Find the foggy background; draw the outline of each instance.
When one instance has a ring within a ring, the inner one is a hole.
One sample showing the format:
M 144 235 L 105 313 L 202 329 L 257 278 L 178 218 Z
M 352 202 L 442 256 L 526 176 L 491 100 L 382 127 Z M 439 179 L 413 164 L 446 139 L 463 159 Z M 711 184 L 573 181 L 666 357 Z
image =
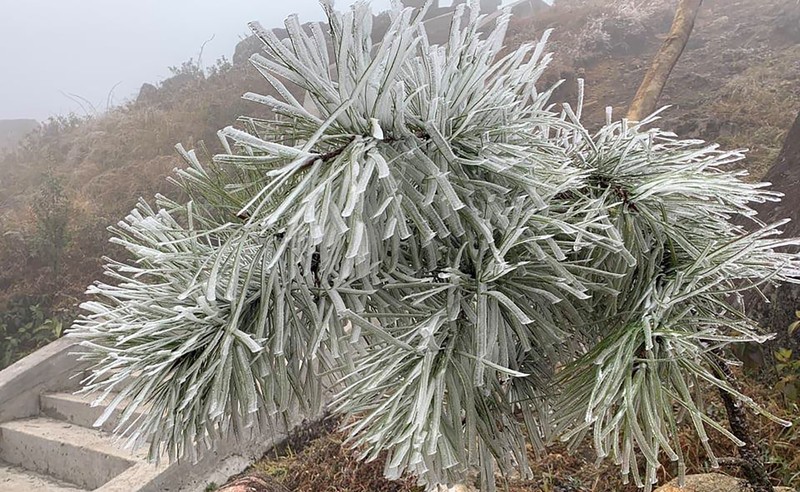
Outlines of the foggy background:
M 0 0 L 0 59 L 3 65 L 3 76 L 0 85 L 0 119 L 25 118 L 43 120 L 50 116 L 72 112 L 83 116 L 85 110 L 71 98 L 86 98 L 98 112 L 104 111 L 109 103 L 119 104 L 134 96 L 144 82 L 155 83 L 170 75 L 169 66 L 177 66 L 191 58 L 197 60 L 202 44 L 213 37 L 203 49 L 202 63 L 207 68 L 223 55 L 230 59 L 237 42 L 248 34 L 246 22 L 257 19 L 266 27 L 281 26 L 285 17 L 298 12 L 301 22 L 323 19 L 322 10 L 316 0 Z M 381 11 L 387 9 L 391 0 L 372 0 L 373 11 Z M 353 4 L 355 0 L 337 0 L 336 5 L 340 8 Z M 442 0 L 441 5 L 450 5 L 449 0 Z

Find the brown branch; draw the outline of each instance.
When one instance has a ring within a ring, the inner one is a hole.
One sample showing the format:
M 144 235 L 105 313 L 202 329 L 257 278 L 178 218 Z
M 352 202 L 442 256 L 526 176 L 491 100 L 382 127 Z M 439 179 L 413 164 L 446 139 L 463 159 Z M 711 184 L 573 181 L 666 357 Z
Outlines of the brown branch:
M 308 158 L 308 160 L 301 165 L 298 171 L 302 171 L 312 166 L 315 162 L 320 161 L 324 163 L 335 159 L 341 155 L 351 144 L 357 140 L 358 136 L 352 136 L 347 143 L 347 144 L 326 153 L 314 155 Z M 414 136 L 420 139 L 429 140 L 430 137 L 425 132 L 419 131 L 415 131 Z M 383 143 L 393 143 L 402 139 L 389 137 L 383 140 Z
M 640 121 L 655 111 L 658 100 L 673 68 L 684 50 L 694 26 L 695 20 L 703 0 L 681 0 L 678 5 L 670 32 L 656 55 L 641 84 L 631 104 L 627 117 L 630 121 Z
M 321 154 L 312 155 L 298 168 L 297 172 L 301 172 L 307 169 L 318 161 L 327 162 L 335 159 L 341 155 L 356 139 L 355 135 L 349 140 L 347 144 L 328 152 Z M 250 218 L 250 214 L 246 209 L 237 214 L 237 218 L 243 220 L 247 220 Z
M 752 439 L 752 434 L 744 411 L 740 403 L 728 392 L 720 388 L 720 394 L 725 406 L 731 432 L 745 444 L 738 448 L 740 459 L 736 460 L 730 459 L 720 460 L 721 464 L 735 465 L 740 467 L 745 477 L 751 486 L 754 492 L 775 492 L 765 467 L 761 459 L 760 454 Z M 736 389 L 736 380 L 731 370 L 720 351 L 714 351 L 716 362 L 714 369 L 717 377 L 729 384 L 732 388 Z
M 346 144 L 340 147 L 328 152 L 321 154 L 315 155 L 310 157 L 298 168 L 298 172 L 302 171 L 312 166 L 315 162 L 319 161 L 326 162 L 336 159 L 338 157 L 355 141 L 357 137 L 353 136 Z

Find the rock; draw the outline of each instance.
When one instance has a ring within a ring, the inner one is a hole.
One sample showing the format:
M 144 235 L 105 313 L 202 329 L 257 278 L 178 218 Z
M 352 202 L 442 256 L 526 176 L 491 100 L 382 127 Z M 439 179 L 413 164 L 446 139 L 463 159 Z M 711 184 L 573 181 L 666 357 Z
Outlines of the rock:
M 263 47 L 263 42 L 254 35 L 250 35 L 241 41 L 236 45 L 232 60 L 233 66 L 239 66 L 247 63 L 251 55 L 261 51 Z
M 462 484 L 458 484 L 453 486 L 440 485 L 437 486 L 437 492 L 477 492 L 476 488 L 466 485 Z
M 722 474 L 718 473 L 709 473 L 686 476 L 684 488 L 679 488 L 677 479 L 674 480 L 659 488 L 654 492 L 746 492 L 751 490 L 747 485 L 746 481 Z M 775 492 L 795 492 L 793 489 L 785 487 L 776 487 Z
M 800 112 L 795 121 L 788 133 L 778 158 L 762 180 L 773 184 L 770 189 L 783 193 L 784 196 L 780 203 L 768 202 L 753 206 L 759 213 L 758 218 L 768 224 L 788 217 L 792 221 L 781 228 L 784 232 L 783 237 L 796 237 L 800 236 L 800 169 Z M 774 345 L 800 351 L 800 337 L 788 335 L 787 327 L 796 319 L 795 312 L 800 306 L 800 285 L 792 284 L 783 284 L 778 287 L 765 289 L 765 293 L 771 302 L 765 303 L 756 294 L 749 294 L 745 299 L 745 304 L 750 310 L 750 315 L 768 332 L 778 333 Z M 742 220 L 742 226 L 747 224 Z M 771 353 L 767 357 L 772 358 Z
M 144 83 L 141 87 L 137 97 L 136 102 L 140 104 L 150 104 L 156 100 L 158 91 L 157 87 L 152 84 L 148 83 Z
M 757 207 L 761 220 L 772 221 L 789 217 L 793 220 L 783 228 L 789 238 L 800 235 L 800 194 L 796 193 L 800 185 L 800 112 L 793 125 L 790 129 L 778 158 L 762 180 L 773 183 L 772 189 L 784 193 L 785 197 L 777 206 L 772 202 Z

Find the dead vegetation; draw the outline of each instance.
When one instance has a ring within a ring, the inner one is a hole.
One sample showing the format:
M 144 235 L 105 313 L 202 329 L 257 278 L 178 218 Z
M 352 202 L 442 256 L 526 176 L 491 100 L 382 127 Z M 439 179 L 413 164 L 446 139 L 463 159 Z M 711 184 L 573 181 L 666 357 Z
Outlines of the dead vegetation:
M 107 227 L 123 218 L 141 197 L 151 197 L 158 193 L 174 194 L 175 190 L 165 179 L 181 163 L 173 147 L 179 142 L 192 149 L 201 141 L 207 142 L 210 153 L 217 151 L 216 130 L 235 122 L 238 115 L 251 114 L 258 109 L 239 98 L 242 93 L 263 86 L 259 77 L 245 65 L 235 67 L 222 61 L 206 73 L 197 69 L 190 63 L 173 70 L 174 74 L 145 99 L 128 103 L 103 114 L 84 117 L 70 115 L 51 119 L 23 140 L 13 152 L 0 156 L 0 342 L 0 369 L 3 361 L 12 361 L 50 341 L 54 334 L 33 335 L 27 325 L 41 317 L 70 325 L 88 283 L 102 277 L 102 257 L 116 252 L 108 240 Z M 70 210 L 66 225 L 68 242 L 44 255 L 38 245 L 45 233 L 32 210 L 49 180 L 64 191 Z M 64 265 L 57 272 L 52 269 L 53 264 Z
M 416 486 L 414 479 L 395 482 L 383 478 L 383 459 L 365 463 L 359 460 L 356 452 L 348 447 L 344 440 L 345 436 L 335 430 L 340 422 L 336 418 L 329 417 L 301 428 L 293 433 L 286 442 L 272 451 L 262 460 L 254 464 L 245 474 L 266 475 L 287 489 L 294 491 L 333 491 L 374 492 L 421 492 L 425 489 Z
M 265 475 L 289 490 L 301 492 L 323 491 L 360 492 L 373 491 L 422 492 L 413 479 L 397 482 L 389 482 L 383 478 L 383 459 L 364 464 L 358 460 L 358 452 L 347 445 L 345 433 L 335 431 L 337 421 L 325 419 L 322 423 L 304 427 L 284 445 L 269 453 L 246 472 Z M 497 477 L 499 488 L 507 487 L 508 492 L 633 492 L 638 489 L 633 485 L 623 483 L 618 467 L 608 460 L 597 464 L 589 442 L 578 451 L 571 454 L 562 445 L 554 445 L 547 454 L 537 457 L 530 451 L 533 480 L 523 480 L 517 477 Z M 759 445 L 770 476 L 774 483 L 800 488 L 800 428 L 800 408 L 780 398 L 766 386 L 751 379 L 747 381 L 748 395 L 760 402 L 765 402 L 768 411 L 795 420 L 792 428 L 783 428 L 763 419 L 751 418 L 753 437 Z M 704 473 L 713 471 L 694 433 L 687 428 L 683 436 L 683 445 L 689 473 Z M 736 450 L 729 440 L 712 430 L 710 434 L 713 446 L 720 456 L 736 456 Z M 725 420 L 725 410 L 718 398 L 712 397 L 709 403 L 711 415 L 721 421 Z M 661 484 L 677 477 L 678 470 L 666 461 L 659 476 Z M 726 468 L 720 471 L 736 475 L 736 469 Z

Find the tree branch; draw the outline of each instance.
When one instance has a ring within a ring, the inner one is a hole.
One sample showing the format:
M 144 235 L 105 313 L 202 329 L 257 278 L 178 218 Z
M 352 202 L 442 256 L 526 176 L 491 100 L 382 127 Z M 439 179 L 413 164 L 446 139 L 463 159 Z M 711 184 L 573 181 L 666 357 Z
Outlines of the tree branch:
M 641 84 L 632 102 L 627 115 L 628 120 L 640 121 L 655 111 L 658 100 L 673 68 L 683 52 L 692 31 L 696 17 L 703 0 L 680 0 L 670 32 L 656 55 Z
M 720 394 L 727 412 L 730 431 L 745 444 L 739 448 L 740 459 L 731 459 L 719 460 L 721 464 L 735 465 L 740 467 L 751 487 L 754 492 L 775 492 L 771 483 L 765 467 L 759 456 L 759 452 L 753 441 L 750 429 L 744 412 L 740 403 L 736 401 L 732 395 L 720 388 Z M 724 381 L 736 389 L 736 379 L 719 351 L 715 351 L 716 366 L 715 371 L 717 376 Z

